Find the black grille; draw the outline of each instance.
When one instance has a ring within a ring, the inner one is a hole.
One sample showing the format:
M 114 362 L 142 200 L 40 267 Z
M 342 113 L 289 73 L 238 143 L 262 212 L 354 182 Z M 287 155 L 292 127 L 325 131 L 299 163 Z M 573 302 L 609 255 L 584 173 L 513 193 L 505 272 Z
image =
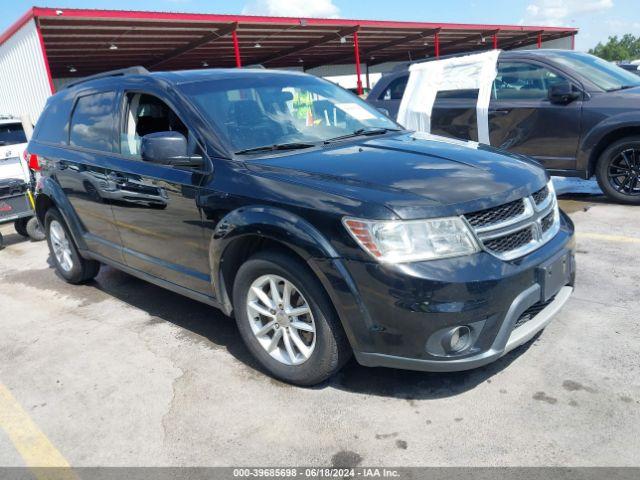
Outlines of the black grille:
M 543 233 L 547 231 L 552 227 L 554 220 L 554 211 L 552 211 L 544 217 L 541 221 L 541 225 L 542 231 Z
M 540 190 L 536 192 L 532 195 L 534 201 L 536 205 L 539 205 L 546 200 L 549 195 L 549 190 L 547 186 L 545 186 Z
M 488 240 L 484 240 L 484 244 L 486 248 L 496 253 L 502 253 L 514 250 L 530 243 L 533 239 L 531 227 L 527 227 L 527 228 L 496 238 Z
M 518 319 L 515 324 L 514 328 L 517 328 L 534 318 L 537 315 L 553 301 L 555 297 L 551 297 L 548 301 L 541 301 L 533 305 L 526 310 Z
M 522 198 L 515 201 L 495 207 L 467 214 L 464 216 L 473 227 L 483 227 L 505 221 L 523 214 L 525 209 Z

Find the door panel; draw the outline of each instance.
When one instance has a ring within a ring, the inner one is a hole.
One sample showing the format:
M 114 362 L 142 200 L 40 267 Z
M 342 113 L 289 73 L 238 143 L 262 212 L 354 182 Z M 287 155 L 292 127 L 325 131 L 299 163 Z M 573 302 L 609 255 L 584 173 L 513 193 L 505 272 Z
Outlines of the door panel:
M 201 177 L 195 173 L 133 160 L 122 159 L 115 165 L 113 179 L 118 182 L 119 188 L 111 203 L 124 250 L 125 262 L 130 266 L 166 280 L 205 294 L 211 294 L 210 278 L 208 268 L 208 247 L 205 241 L 200 212 L 197 202 Z
M 199 148 L 187 128 L 173 110 L 156 96 L 134 92 L 124 94 L 124 119 L 120 130 L 120 145 L 122 156 L 114 166 L 109 179 L 118 187 L 112 202 L 112 208 L 124 250 L 124 259 L 129 266 L 198 292 L 210 295 L 212 291 L 208 265 L 208 244 L 204 236 L 201 214 L 198 202 L 202 174 L 187 168 L 176 168 L 143 161 L 140 156 L 140 144 L 142 136 L 161 131 L 173 131 L 181 133 L 188 138 L 192 154 Z
M 110 188 L 108 177 L 110 163 L 116 158 L 113 122 L 117 94 L 113 92 L 103 92 L 80 97 L 75 106 L 71 117 L 70 140 L 70 148 L 62 150 L 60 156 L 46 157 L 47 162 L 53 165 L 55 178 L 62 188 L 83 225 L 86 232 L 85 240 L 90 250 L 122 263 L 120 236 L 115 224 L 109 200 Z
M 582 100 L 576 100 L 567 105 L 552 104 L 548 99 L 548 88 L 555 83 L 568 80 L 546 66 L 520 61 L 500 62 L 492 94 L 489 111 L 490 142 L 492 146 L 506 149 L 513 152 L 531 156 L 540 161 L 548 169 L 575 169 L 575 161 L 581 130 Z
M 431 133 L 457 139 L 478 141 L 477 115 L 477 109 L 476 109 L 479 91 L 475 89 L 461 90 L 439 91 L 433 104 L 431 120 Z

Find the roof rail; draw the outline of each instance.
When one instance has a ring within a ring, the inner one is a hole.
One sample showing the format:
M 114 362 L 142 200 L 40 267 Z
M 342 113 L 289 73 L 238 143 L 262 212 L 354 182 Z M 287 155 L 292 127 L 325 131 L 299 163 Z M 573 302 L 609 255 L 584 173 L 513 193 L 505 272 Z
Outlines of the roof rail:
M 67 83 L 63 88 L 71 88 L 85 82 L 103 78 L 113 77 L 117 76 L 134 75 L 145 75 L 150 73 L 145 67 L 141 66 L 135 66 L 126 68 L 108 71 L 92 75 Z

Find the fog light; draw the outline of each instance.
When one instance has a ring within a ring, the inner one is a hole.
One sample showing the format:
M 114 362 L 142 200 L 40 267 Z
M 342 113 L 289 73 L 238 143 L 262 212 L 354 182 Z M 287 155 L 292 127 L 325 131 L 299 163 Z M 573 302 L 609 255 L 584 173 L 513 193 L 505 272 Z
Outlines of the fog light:
M 467 326 L 462 326 L 451 329 L 443 338 L 443 348 L 448 353 L 456 353 L 465 349 L 469 346 L 471 338 L 471 329 Z

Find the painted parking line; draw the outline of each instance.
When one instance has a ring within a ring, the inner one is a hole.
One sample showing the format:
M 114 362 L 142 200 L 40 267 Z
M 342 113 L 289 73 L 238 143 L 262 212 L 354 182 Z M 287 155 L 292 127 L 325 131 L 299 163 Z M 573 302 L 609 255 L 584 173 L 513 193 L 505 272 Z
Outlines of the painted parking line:
M 640 244 L 640 238 L 636 237 L 632 237 L 616 235 L 612 235 L 596 233 L 582 232 L 577 233 L 578 238 L 587 238 L 596 240 L 600 240 L 612 242 L 625 243 L 636 243 Z
M 4 385 L 0 383 L 0 427 L 5 431 L 27 467 L 31 468 L 34 477 L 40 480 L 49 480 L 53 478 L 57 480 L 77 480 L 78 478 L 71 469 L 67 461 L 38 427 L 27 413 Z M 47 468 L 58 467 L 53 470 L 47 470 Z

